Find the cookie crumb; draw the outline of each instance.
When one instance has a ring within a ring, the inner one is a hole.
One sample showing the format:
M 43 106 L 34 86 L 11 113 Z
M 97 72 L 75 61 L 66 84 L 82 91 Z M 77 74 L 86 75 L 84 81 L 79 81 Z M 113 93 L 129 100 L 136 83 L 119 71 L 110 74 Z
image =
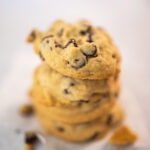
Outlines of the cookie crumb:
M 32 30 L 28 36 L 26 40 L 28 43 L 29 43 L 33 42 L 36 38 L 36 30 Z
M 28 144 L 34 144 L 38 139 L 37 134 L 36 136 L 35 132 L 31 131 L 29 131 L 25 133 L 25 143 Z
M 32 144 L 25 144 L 25 146 L 24 150 L 33 150 L 33 148 Z
M 21 114 L 25 116 L 28 116 L 33 114 L 34 110 L 33 111 L 33 106 L 29 104 L 24 104 L 26 105 L 21 106 L 20 111 Z
M 118 145 L 127 145 L 132 144 L 136 141 L 138 137 L 137 136 L 134 132 L 131 131 L 131 129 L 128 129 L 130 128 L 124 125 L 119 128 L 120 129 L 115 130 L 109 141 L 111 144 Z

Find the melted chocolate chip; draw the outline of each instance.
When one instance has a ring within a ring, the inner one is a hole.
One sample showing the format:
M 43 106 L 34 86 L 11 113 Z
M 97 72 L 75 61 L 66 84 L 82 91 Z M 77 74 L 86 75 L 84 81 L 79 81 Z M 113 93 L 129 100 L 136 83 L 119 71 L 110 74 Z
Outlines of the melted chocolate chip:
M 84 55 L 88 58 L 95 57 L 99 56 L 97 54 L 97 48 L 98 47 L 94 46 L 92 48 L 87 50 L 85 49 L 81 49 L 81 51 L 83 54 Z
M 62 127 L 59 127 L 57 128 L 59 132 L 64 132 L 66 130 Z
M 67 94 L 71 94 L 70 90 L 69 92 L 68 89 L 64 89 L 64 93 Z
M 75 39 L 70 39 L 66 45 L 63 47 L 66 48 L 71 44 L 75 45 L 74 46 L 74 47 L 78 47 L 77 43 L 76 43 Z
M 107 125 L 111 125 L 111 124 L 113 120 L 113 115 L 111 114 L 109 114 L 107 118 L 106 123 Z
M 94 33 L 92 32 L 90 32 L 88 36 L 88 38 L 87 42 L 92 43 L 90 42 L 94 42 L 93 41 L 92 37 Z
M 39 55 L 42 61 L 45 61 L 45 59 L 42 54 L 43 53 L 39 52 Z
M 98 132 L 94 133 L 88 140 L 87 138 L 87 141 L 91 141 L 96 139 L 100 134 L 100 132 Z
M 60 31 L 58 36 L 61 37 L 63 34 L 64 30 L 63 27 Z
M 76 58 L 74 59 L 70 62 L 68 63 L 70 64 L 72 68 L 78 69 L 83 67 L 84 65 L 85 67 L 86 62 L 84 58 Z
M 54 41 L 55 47 L 58 48 L 62 48 L 63 50 L 63 46 L 59 43 L 56 41 Z
M 30 131 L 31 132 L 26 132 L 25 137 L 25 143 L 27 144 L 31 144 L 35 143 L 38 139 L 38 138 L 34 132 Z
M 48 38 L 54 37 L 52 36 L 54 35 L 50 35 L 43 37 L 41 41 L 41 42 Z

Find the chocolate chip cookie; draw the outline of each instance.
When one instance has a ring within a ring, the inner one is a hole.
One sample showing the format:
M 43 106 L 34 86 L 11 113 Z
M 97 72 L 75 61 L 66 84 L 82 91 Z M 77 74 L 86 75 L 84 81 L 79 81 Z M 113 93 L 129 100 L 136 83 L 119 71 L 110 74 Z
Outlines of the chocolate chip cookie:
M 64 103 L 68 103 L 83 102 L 87 103 L 90 101 L 94 101 L 103 97 L 108 93 L 113 93 L 117 96 L 119 95 L 120 85 L 118 79 L 114 78 L 116 77 L 111 77 L 108 79 L 100 79 L 102 80 L 94 79 L 96 80 L 83 79 L 85 80 L 77 79 L 65 76 L 59 73 L 51 68 L 46 64 L 43 64 L 39 66 L 35 71 L 33 80 L 34 80 L 33 86 L 37 86 L 38 84 L 41 88 L 41 92 L 42 90 L 44 94 L 49 100 L 49 93 L 51 93 L 50 95 L 57 98 L 62 102 Z
M 50 27 L 48 31 L 45 32 L 41 32 L 37 30 L 33 30 L 28 37 L 27 42 L 33 42 L 35 51 L 40 57 L 42 61 L 48 64 L 52 68 L 61 74 L 75 78 L 84 79 L 105 79 L 116 74 L 120 73 L 120 60 L 121 60 L 119 52 L 117 48 L 112 41 L 109 35 L 102 28 L 98 28 L 94 27 L 90 24 L 82 22 L 75 24 L 70 24 L 60 20 L 58 20 Z
M 103 117 L 98 118 L 92 121 L 84 123 L 80 123 L 72 124 L 65 123 L 55 120 L 52 119 L 47 116 L 43 115 L 39 110 L 37 113 L 37 115 L 41 123 L 45 128 L 47 131 L 63 139 L 68 141 L 79 142 L 87 141 L 88 142 L 90 141 L 99 139 L 106 135 L 107 131 L 109 130 L 116 125 L 121 122 L 123 118 L 123 114 L 122 110 L 118 104 L 116 104 L 106 113 L 108 114 L 103 115 Z M 110 118 L 111 115 L 111 120 Z
M 37 86 L 32 88 L 32 92 L 31 97 L 34 108 L 37 112 L 39 112 L 44 115 L 42 116 L 47 116 L 52 119 L 68 123 L 72 124 L 77 123 L 87 122 L 95 119 L 101 116 L 102 116 L 114 106 L 117 101 L 116 98 L 111 95 L 107 95 L 104 97 L 100 99 L 97 99 L 97 101 L 84 103 L 86 102 L 79 102 L 75 104 L 77 105 L 71 105 L 69 104 L 65 105 L 61 103 L 60 102 L 60 101 L 55 98 L 51 96 L 52 97 L 47 100 L 45 100 L 45 98 L 41 90 L 42 89 Z

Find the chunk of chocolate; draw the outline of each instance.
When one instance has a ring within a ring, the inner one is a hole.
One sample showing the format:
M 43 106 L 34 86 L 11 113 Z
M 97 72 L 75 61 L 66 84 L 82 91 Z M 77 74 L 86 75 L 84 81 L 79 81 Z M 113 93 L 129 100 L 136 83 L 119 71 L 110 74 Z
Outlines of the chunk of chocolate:
M 56 41 L 54 41 L 55 47 L 58 48 L 62 48 L 63 50 L 63 46 L 59 43 Z
M 71 94 L 71 93 L 68 89 L 64 89 L 64 93 L 67 94 Z
M 68 63 L 70 64 L 72 68 L 79 69 L 83 67 L 84 65 L 85 67 L 86 61 L 85 59 L 81 57 L 82 58 L 77 58 L 71 59 L 73 60 Z
M 74 46 L 74 47 L 78 47 L 78 46 L 75 39 L 70 39 L 66 45 L 63 47 L 66 48 L 71 44 L 75 45 Z
M 92 37 L 94 33 L 92 32 L 90 32 L 88 36 L 88 38 L 87 42 L 92 43 L 90 42 L 94 42 L 93 41 Z
M 44 37 L 41 39 L 41 42 L 48 38 L 55 37 L 52 35 L 48 35 Z
M 87 56 L 87 58 L 93 57 L 97 57 L 97 47 L 95 46 L 91 47 L 88 47 L 84 49 L 81 49 L 81 51 L 83 54 L 83 55 Z
M 59 132 L 64 132 L 66 130 L 62 127 L 59 127 L 57 128 Z

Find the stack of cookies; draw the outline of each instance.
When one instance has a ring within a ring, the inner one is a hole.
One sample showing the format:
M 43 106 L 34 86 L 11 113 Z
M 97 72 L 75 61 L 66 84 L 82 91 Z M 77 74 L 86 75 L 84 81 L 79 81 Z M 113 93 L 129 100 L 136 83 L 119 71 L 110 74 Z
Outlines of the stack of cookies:
M 70 24 L 60 20 L 58 20 L 45 32 L 41 32 L 37 30 L 33 30 L 29 35 L 27 39 L 28 42 L 33 42 L 35 53 L 39 55 L 43 63 L 35 69 L 33 80 L 33 85 L 31 91 L 31 97 L 35 111 L 41 123 L 48 132 L 69 141 L 79 142 L 84 141 L 88 141 L 101 138 L 115 125 L 121 121 L 123 117 L 123 113 L 117 101 L 120 90 L 119 76 L 120 70 L 120 62 L 121 60 L 119 52 L 117 48 L 113 43 L 109 35 L 101 28 L 93 27 L 88 21 L 81 21 L 76 24 Z

